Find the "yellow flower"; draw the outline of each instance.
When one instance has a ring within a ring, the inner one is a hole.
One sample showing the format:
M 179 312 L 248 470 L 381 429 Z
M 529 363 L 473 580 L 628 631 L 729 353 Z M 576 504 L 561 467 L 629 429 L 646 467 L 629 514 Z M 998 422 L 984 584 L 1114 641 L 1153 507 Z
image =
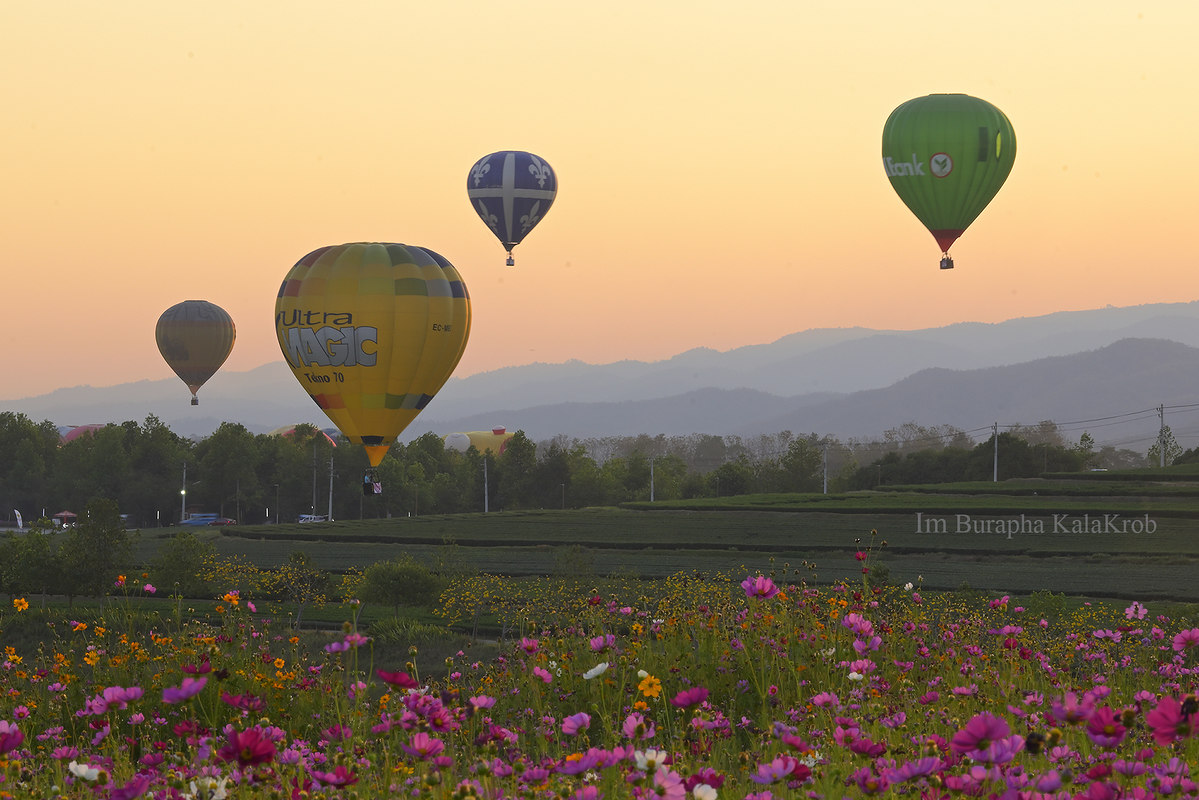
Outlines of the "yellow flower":
M 638 689 L 645 697 L 659 698 L 661 690 L 661 681 L 652 675 L 648 675 L 642 679 L 638 685 Z
M 275 658 L 274 665 L 276 669 L 280 670 L 284 668 L 286 661 L 282 658 Z
M 26 611 L 29 607 L 27 600 L 23 598 L 14 598 L 12 602 L 15 610 L 19 612 Z
M 91 666 L 95 666 L 99 662 L 100 658 L 100 654 L 95 651 L 91 651 L 86 654 L 84 658 L 85 662 Z

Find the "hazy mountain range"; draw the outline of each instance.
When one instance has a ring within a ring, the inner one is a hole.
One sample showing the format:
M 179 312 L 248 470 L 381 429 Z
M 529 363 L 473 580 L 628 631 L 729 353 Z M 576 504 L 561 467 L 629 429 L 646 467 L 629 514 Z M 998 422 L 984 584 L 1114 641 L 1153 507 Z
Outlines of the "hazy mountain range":
M 1088 429 L 1099 442 L 1120 443 L 1156 431 L 1157 412 L 1135 415 L 1164 404 L 1175 432 L 1185 431 L 1189 404 L 1199 404 L 1199 301 L 1057 313 L 990 324 L 967 323 L 910 331 L 857 328 L 806 330 L 769 343 L 720 352 L 700 347 L 658 362 L 625 361 L 596 365 L 576 361 L 508 367 L 450 381 L 405 434 L 406 439 L 431 430 L 440 434 L 505 425 L 540 441 L 559 434 L 580 438 L 639 434 L 684 435 L 694 433 L 751 436 L 785 430 L 870 439 L 907 421 L 975 430 L 995 423 L 1032 425 L 1046 418 Z M 257 433 L 304 421 L 328 428 L 329 422 L 303 391 L 281 360 L 244 372 L 220 372 L 200 391 L 201 405 L 190 407 L 187 389 L 174 377 L 103 387 L 74 387 L 31 398 L 0 402 L 0 410 L 21 412 L 37 421 L 49 419 L 61 426 L 139 420 L 152 413 L 181 435 L 206 436 L 224 421 L 238 422 Z M 1140 420 L 1140 428 L 1117 425 L 1121 421 Z

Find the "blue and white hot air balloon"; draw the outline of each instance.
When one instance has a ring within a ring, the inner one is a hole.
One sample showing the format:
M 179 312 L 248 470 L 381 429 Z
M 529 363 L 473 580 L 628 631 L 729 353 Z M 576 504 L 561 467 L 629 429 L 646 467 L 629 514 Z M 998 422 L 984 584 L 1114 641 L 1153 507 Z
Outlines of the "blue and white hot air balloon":
M 521 242 L 545 215 L 554 201 L 557 187 L 556 175 L 548 162 L 538 156 L 522 151 L 499 151 L 480 158 L 471 169 L 468 178 L 468 196 L 476 212 L 508 251 L 507 266 L 513 266 L 512 248 Z

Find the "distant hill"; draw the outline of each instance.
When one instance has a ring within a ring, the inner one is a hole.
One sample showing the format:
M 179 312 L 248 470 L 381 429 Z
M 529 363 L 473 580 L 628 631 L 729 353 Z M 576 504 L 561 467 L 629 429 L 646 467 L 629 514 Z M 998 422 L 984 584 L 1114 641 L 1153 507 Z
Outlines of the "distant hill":
M 1033 424 L 1045 418 L 1065 422 L 1199 400 L 1194 361 L 1199 353 L 1199 302 L 1065 312 L 992 324 L 965 323 L 913 331 L 889 331 L 860 328 L 808 330 L 772 342 L 722 352 L 697 348 L 658 362 L 528 364 L 451 380 L 404 436 L 491 428 L 494 424 L 524 430 L 532 437 L 710 433 L 748 436 L 787 430 L 869 438 L 909 420 L 928 425 L 951 424 L 969 430 L 995 422 Z M 256 433 L 299 422 L 329 425 L 280 360 L 246 372 L 220 372 L 200 391 L 200 406 L 190 407 L 187 389 L 174 377 L 101 388 L 73 387 L 22 400 L 0 401 L 0 408 L 65 425 L 141 420 L 151 413 L 182 435 L 206 436 L 223 421 L 239 422 Z M 1106 427 L 1090 432 L 1102 442 Z

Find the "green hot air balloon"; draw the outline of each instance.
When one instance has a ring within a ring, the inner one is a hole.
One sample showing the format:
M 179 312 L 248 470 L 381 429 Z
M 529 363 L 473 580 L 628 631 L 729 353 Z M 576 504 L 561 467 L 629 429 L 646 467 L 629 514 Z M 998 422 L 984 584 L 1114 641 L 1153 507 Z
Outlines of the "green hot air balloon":
M 1015 134 L 1010 121 L 999 109 L 983 100 L 963 94 L 935 94 L 906 101 L 894 110 L 885 123 L 882 139 L 883 164 L 890 183 L 900 198 L 933 235 L 942 251 L 941 269 L 954 268 L 948 250 L 997 193 L 1012 169 L 1016 150 Z

